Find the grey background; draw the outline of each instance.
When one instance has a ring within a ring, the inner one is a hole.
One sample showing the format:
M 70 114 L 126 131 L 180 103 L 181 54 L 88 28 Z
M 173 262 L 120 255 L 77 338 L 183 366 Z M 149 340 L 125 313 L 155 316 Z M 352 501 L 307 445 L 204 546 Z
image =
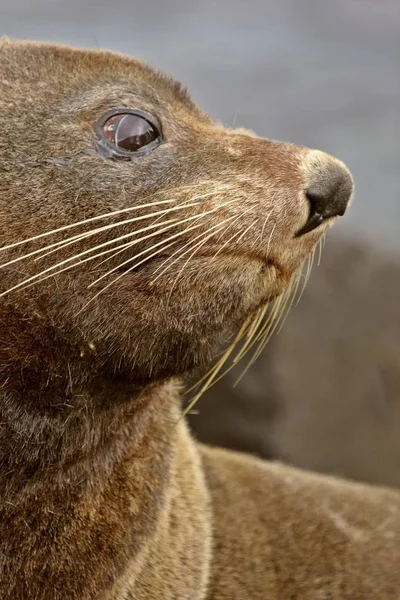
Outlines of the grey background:
M 265 136 L 320 148 L 337 155 L 348 163 L 355 177 L 356 197 L 348 217 L 341 225 L 342 232 L 371 239 L 395 252 L 400 252 L 400 66 L 400 0 L 150 0 L 142 1 L 112 0 L 0 0 L 0 33 L 15 37 L 51 40 L 87 47 L 104 47 L 133 54 L 171 73 L 190 87 L 195 98 L 214 117 L 228 124 L 248 127 Z

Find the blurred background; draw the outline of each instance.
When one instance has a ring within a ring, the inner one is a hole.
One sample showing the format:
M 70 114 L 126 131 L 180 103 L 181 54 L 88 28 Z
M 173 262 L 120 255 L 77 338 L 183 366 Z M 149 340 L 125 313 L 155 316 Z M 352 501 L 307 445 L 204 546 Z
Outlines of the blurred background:
M 199 439 L 318 470 L 364 480 L 400 486 L 400 11 L 399 0 L 163 0 L 0 0 L 0 35 L 53 41 L 91 48 L 106 48 L 132 54 L 166 71 L 189 86 L 195 99 L 215 118 L 227 124 L 253 129 L 261 135 L 318 148 L 339 156 L 352 170 L 356 185 L 355 200 L 345 219 L 329 234 L 320 265 L 315 267 L 301 302 L 292 311 L 283 328 L 238 386 L 233 388 L 235 374 L 228 375 L 201 399 L 190 419 L 193 430 Z

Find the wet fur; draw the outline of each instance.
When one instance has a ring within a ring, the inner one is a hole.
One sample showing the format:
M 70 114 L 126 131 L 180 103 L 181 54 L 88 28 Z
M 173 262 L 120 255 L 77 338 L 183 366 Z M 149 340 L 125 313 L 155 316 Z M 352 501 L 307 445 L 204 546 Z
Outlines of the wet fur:
M 0 304 L 0 424 L 0 587 L 3 600 L 118 600 L 270 598 L 309 598 L 321 576 L 329 589 L 342 589 L 342 598 L 395 598 L 396 576 L 393 570 L 400 534 L 385 506 L 397 511 L 400 502 L 394 492 L 356 487 L 263 464 L 252 459 L 196 446 L 181 419 L 180 376 L 209 363 L 220 345 L 253 312 L 281 293 L 327 227 L 295 239 L 309 212 L 303 193 L 317 173 L 339 164 L 325 154 L 258 138 L 249 132 L 228 130 L 213 122 L 195 106 L 180 85 L 131 58 L 104 52 L 78 51 L 62 47 L 2 40 L 0 47 L 0 234 L 3 247 L 70 223 L 120 209 L 143 206 L 136 214 L 146 214 L 145 204 L 157 198 L 173 200 L 175 207 L 203 195 L 198 205 L 184 209 L 184 217 L 206 214 L 199 230 L 207 233 L 214 224 L 238 216 L 188 262 L 184 256 L 156 281 L 153 274 L 170 249 L 108 286 L 96 279 L 120 263 L 121 256 L 105 264 L 97 260 L 1 295 Z M 130 162 L 108 160 L 97 153 L 92 123 L 108 109 L 124 106 L 155 112 L 163 125 L 166 142 L 151 155 Z M 322 513 L 314 519 L 310 497 L 333 503 L 334 509 L 350 503 L 350 521 L 364 509 L 365 519 L 360 526 L 380 533 L 361 550 L 361 559 L 347 571 L 343 564 L 355 553 L 353 541 Z M 37 261 L 30 257 L 2 268 L 2 292 L 6 292 L 41 270 L 91 247 L 90 237 Z M 384 595 L 369 594 L 371 573 L 362 561 L 387 550 L 374 566 L 378 588 Z M 7 262 L 41 246 L 39 240 L 2 252 Z M 101 244 L 138 226 L 126 224 L 102 232 L 95 241 Z M 178 224 L 180 245 L 191 241 L 190 232 Z M 232 233 L 239 234 L 252 226 L 252 234 L 230 244 Z M 134 252 L 149 250 L 152 241 L 142 240 Z M 293 537 L 281 530 L 284 522 L 294 527 Z M 326 537 L 319 536 L 315 523 L 326 529 Z M 226 251 L 214 256 L 226 241 Z

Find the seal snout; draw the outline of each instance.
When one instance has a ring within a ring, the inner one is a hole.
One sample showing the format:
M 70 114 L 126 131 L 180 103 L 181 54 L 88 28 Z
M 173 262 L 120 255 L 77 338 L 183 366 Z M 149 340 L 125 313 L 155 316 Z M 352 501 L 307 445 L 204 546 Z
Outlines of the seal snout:
M 318 155 L 327 156 L 323 160 L 319 159 L 318 164 L 314 164 L 314 168 L 307 168 L 308 174 L 308 186 L 305 193 L 310 208 L 307 222 L 296 234 L 297 237 L 311 231 L 317 227 L 325 220 L 334 217 L 343 216 L 350 202 L 353 191 L 353 181 L 350 173 L 346 166 L 341 162 L 329 156 L 319 152 Z

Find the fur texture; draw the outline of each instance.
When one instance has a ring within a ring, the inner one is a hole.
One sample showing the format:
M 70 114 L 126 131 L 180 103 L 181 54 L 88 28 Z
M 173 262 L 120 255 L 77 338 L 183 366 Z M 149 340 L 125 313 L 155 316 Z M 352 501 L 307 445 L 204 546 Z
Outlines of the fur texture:
M 334 218 L 301 237 L 295 236 L 308 220 L 310 207 L 304 191 L 339 170 L 349 186 L 351 179 L 343 164 L 322 153 L 258 138 L 250 132 L 227 130 L 204 115 L 178 84 L 137 61 L 111 53 L 78 51 L 63 47 L 3 40 L 0 45 L 0 231 L 3 255 L 0 318 L 0 425 L 0 587 L 3 600 L 146 600 L 251 598 L 336 597 L 395 598 L 398 591 L 399 532 L 393 518 L 400 504 L 395 492 L 363 488 L 290 471 L 214 450 L 198 448 L 187 433 L 181 414 L 178 378 L 193 369 L 207 365 L 222 340 L 265 303 L 279 295 Z M 151 114 L 160 124 L 163 143 L 150 154 L 121 161 L 100 151 L 94 123 L 110 109 L 138 109 Z M 85 220 L 81 226 L 45 236 L 46 232 Z M 118 241 L 136 239 L 117 254 Z M 203 244 L 195 247 L 195 230 Z M 326 505 L 331 512 L 317 512 Z

